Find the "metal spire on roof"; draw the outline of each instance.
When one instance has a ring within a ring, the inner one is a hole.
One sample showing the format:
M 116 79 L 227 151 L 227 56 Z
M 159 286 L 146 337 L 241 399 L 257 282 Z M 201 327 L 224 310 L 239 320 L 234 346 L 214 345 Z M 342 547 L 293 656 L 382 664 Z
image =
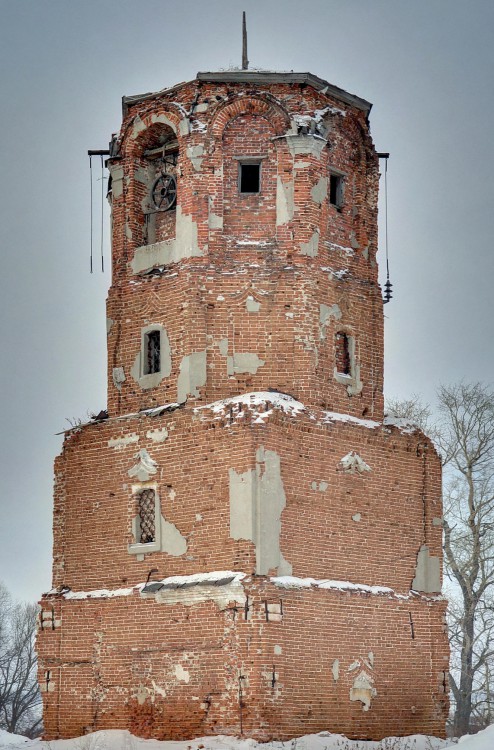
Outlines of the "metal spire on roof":
M 247 35 L 246 18 L 246 14 L 243 10 L 242 31 L 242 70 L 247 70 L 249 63 L 247 55 Z

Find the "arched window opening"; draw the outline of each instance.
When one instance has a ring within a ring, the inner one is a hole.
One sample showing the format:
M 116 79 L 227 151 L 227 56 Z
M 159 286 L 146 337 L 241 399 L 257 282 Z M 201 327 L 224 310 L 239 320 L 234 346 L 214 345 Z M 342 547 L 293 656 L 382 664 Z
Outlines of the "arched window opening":
M 348 335 L 344 332 L 341 331 L 336 333 L 335 340 L 335 361 L 337 373 L 350 376 L 351 374 L 351 364 L 349 340 Z
M 143 215 L 143 244 L 146 245 L 175 238 L 175 226 L 176 216 L 179 148 L 176 135 L 170 126 L 162 123 L 155 123 L 141 137 L 141 157 L 137 162 L 135 177 L 136 191 Z

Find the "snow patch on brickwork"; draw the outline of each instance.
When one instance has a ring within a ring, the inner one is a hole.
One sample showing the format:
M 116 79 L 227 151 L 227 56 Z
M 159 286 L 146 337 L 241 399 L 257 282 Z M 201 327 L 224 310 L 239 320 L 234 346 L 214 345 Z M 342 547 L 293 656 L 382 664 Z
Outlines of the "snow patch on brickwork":
M 358 418 L 351 415 L 327 411 L 323 411 L 323 423 L 331 421 L 347 422 L 361 426 L 370 429 L 374 429 L 381 427 L 381 423 L 371 420 Z
M 403 418 L 397 417 L 391 414 L 389 415 L 385 415 L 383 422 L 383 425 L 386 426 L 397 427 L 404 434 L 412 434 L 420 428 L 410 420 Z

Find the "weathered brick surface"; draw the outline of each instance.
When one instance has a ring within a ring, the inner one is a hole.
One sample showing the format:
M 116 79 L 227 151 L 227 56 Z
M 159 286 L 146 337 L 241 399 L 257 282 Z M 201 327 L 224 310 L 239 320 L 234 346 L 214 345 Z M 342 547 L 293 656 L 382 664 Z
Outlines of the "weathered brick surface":
M 129 104 L 112 153 L 112 284 L 108 299 L 108 419 L 70 432 L 55 467 L 53 591 L 43 598 L 38 644 L 46 737 L 68 737 L 103 728 L 123 727 L 143 737 L 182 738 L 219 733 L 282 738 L 326 729 L 362 739 L 421 732 L 443 735 L 447 705 L 447 642 L 444 630 L 444 603 L 438 595 L 441 534 L 440 464 L 431 443 L 419 432 L 383 424 L 383 311 L 376 266 L 378 162 L 369 134 L 365 111 L 315 87 L 286 83 L 252 84 L 194 81 Z M 141 489 L 153 489 L 158 499 L 155 546 L 138 547 L 138 499 Z M 177 206 L 154 215 L 149 193 L 162 167 L 177 179 Z M 143 341 L 153 326 L 161 331 L 161 371 L 151 376 L 142 371 Z M 262 166 L 259 194 L 239 194 L 238 162 L 257 158 Z M 145 581 L 231 570 L 213 586 L 181 578 L 155 594 L 141 591 Z M 344 176 L 343 205 L 332 205 L 328 189 L 330 173 Z M 337 354 L 338 333 L 347 335 L 349 369 Z M 155 157 L 161 148 L 179 152 L 165 167 Z M 174 403 L 172 407 L 147 414 L 142 410 Z M 233 398 L 257 390 L 263 395 Z M 292 395 L 282 399 L 268 388 Z

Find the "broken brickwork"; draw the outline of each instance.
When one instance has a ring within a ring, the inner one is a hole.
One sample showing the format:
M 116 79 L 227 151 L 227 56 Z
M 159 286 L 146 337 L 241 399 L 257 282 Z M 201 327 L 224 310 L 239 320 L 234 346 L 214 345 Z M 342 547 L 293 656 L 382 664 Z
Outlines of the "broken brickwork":
M 112 283 L 108 299 L 108 417 L 68 432 L 55 472 L 53 589 L 42 600 L 38 646 L 46 738 L 69 737 L 100 729 L 127 728 L 139 736 L 178 739 L 209 734 L 235 734 L 278 740 L 325 729 L 361 739 L 413 733 L 445 734 L 448 653 L 441 588 L 441 509 L 439 460 L 430 441 L 414 427 L 383 417 L 383 307 L 376 266 L 378 162 L 368 129 L 369 103 L 308 74 L 241 73 L 199 74 L 196 80 L 155 94 L 124 98 L 124 120 L 110 150 L 112 225 Z

